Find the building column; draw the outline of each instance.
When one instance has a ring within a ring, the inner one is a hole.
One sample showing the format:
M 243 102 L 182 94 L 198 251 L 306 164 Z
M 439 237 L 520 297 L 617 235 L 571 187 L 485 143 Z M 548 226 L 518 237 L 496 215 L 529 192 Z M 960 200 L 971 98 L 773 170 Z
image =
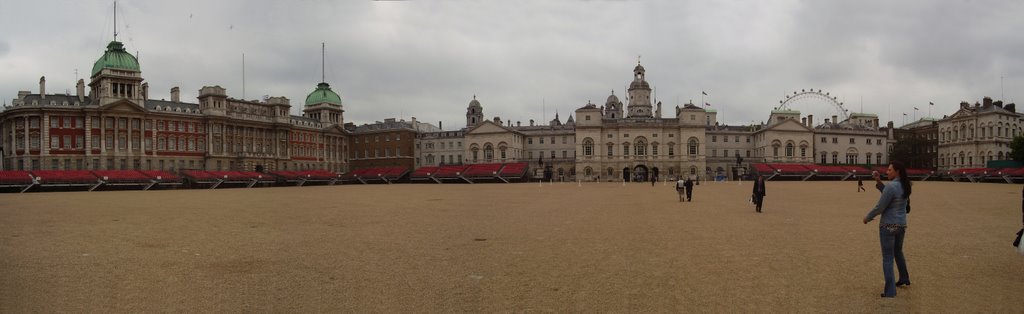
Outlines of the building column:
M 47 156 L 49 155 L 50 146 L 49 131 L 50 126 L 49 123 L 49 114 L 44 112 L 41 116 L 40 127 L 40 139 L 41 143 L 40 152 L 40 157 Z M 40 162 L 45 162 L 42 157 Z

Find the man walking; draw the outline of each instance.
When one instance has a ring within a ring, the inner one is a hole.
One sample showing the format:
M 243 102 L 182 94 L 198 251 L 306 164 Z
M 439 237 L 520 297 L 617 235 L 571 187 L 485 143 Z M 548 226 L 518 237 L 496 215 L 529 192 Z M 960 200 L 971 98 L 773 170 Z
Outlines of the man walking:
M 756 206 L 756 212 L 761 214 L 762 210 L 763 199 L 766 194 L 764 176 L 758 175 L 754 184 L 752 193 L 752 197 L 754 202 Z
M 679 201 L 682 202 L 683 200 L 685 189 L 685 184 L 686 182 L 681 178 L 680 177 L 676 183 L 676 184 L 675 188 L 679 196 Z
M 688 177 L 684 183 L 687 203 L 688 202 L 692 201 L 692 193 L 694 184 L 692 180 Z

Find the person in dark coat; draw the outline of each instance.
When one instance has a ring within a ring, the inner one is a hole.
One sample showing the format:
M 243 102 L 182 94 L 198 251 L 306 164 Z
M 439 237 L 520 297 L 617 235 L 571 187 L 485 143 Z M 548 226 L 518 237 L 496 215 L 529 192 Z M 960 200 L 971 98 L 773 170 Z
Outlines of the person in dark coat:
M 754 184 L 752 194 L 752 198 L 756 206 L 756 212 L 761 213 L 762 211 L 763 199 L 766 194 L 765 182 L 763 176 L 758 176 Z
M 688 178 L 687 179 L 684 183 L 685 192 L 686 194 L 686 198 L 688 202 L 692 201 L 692 193 L 694 185 L 693 180 L 692 180 Z
M 858 186 L 858 192 L 865 191 L 866 191 L 864 187 L 863 186 L 863 182 L 862 178 L 858 176 L 857 178 Z

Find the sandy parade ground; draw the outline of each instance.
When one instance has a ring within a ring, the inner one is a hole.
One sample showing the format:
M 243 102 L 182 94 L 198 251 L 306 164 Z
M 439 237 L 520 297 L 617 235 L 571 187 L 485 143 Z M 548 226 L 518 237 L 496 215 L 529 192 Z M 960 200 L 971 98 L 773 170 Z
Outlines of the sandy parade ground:
M 1024 257 L 1016 254 L 1010 242 L 1021 225 L 1021 185 L 981 183 L 915 182 L 905 248 L 913 285 L 899 288 L 897 299 L 879 299 L 883 287 L 877 221 L 864 226 L 860 220 L 878 199 L 878 191 L 856 192 L 856 182 L 768 182 L 764 213 L 758 215 L 748 201 L 751 182 L 703 183 L 697 186 L 693 203 L 680 203 L 671 184 L 572 183 L 359 185 L 200 190 L 29 193 L 0 195 L 0 312 L 610 312 L 629 313 L 710 311 L 715 312 L 1024 312 Z

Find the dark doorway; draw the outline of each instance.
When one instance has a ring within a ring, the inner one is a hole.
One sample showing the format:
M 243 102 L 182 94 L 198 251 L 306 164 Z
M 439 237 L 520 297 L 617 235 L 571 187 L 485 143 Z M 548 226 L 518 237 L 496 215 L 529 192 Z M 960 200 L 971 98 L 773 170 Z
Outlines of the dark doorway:
M 628 167 L 623 169 L 623 180 L 627 182 L 630 182 L 631 177 L 630 174 L 630 170 Z
M 635 166 L 633 170 L 634 174 L 633 176 L 636 182 L 645 182 L 649 180 L 648 174 L 649 175 L 648 169 L 646 166 L 642 165 L 637 165 L 639 166 Z

